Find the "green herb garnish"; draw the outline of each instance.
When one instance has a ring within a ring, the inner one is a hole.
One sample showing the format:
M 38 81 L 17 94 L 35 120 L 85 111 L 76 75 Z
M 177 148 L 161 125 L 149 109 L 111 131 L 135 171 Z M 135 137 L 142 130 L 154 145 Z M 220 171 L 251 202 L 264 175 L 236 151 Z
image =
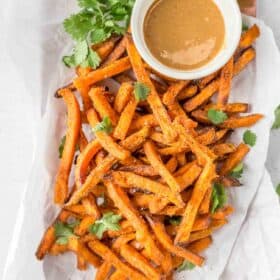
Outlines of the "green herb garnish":
M 182 264 L 177 268 L 177 272 L 180 272 L 186 270 L 193 270 L 195 267 L 196 266 L 192 263 L 186 260 L 184 260 Z
M 176 226 L 180 224 L 182 219 L 182 217 L 178 216 L 172 216 L 174 217 L 170 217 L 168 220 L 168 221 L 171 225 L 175 225 Z
M 243 139 L 244 143 L 252 147 L 256 144 L 257 137 L 255 133 L 254 133 L 250 130 L 246 130 L 243 135 Z
M 227 201 L 227 195 L 225 189 L 223 185 L 219 183 L 214 183 L 213 186 L 213 188 L 211 200 L 212 200 L 211 207 L 211 213 L 217 212 L 216 211 L 216 210 L 223 207 Z
M 142 101 L 146 100 L 150 92 L 151 91 L 149 87 L 142 83 L 138 82 L 136 82 L 134 86 L 134 95 L 136 100 L 138 101 Z
M 230 176 L 234 178 L 239 179 L 241 178 L 244 170 L 244 165 L 243 163 L 239 163 L 230 173 Z
M 272 129 L 278 129 L 280 126 L 280 105 L 275 109 L 274 113 L 275 115 L 275 119 L 273 124 Z
M 126 31 L 129 23 L 132 10 L 134 4 L 134 0 L 78 0 L 78 4 L 81 9 L 81 11 L 64 20 L 63 24 L 65 30 L 77 43 L 72 55 L 63 57 L 63 61 L 67 67 L 73 67 L 79 65 L 83 67 L 89 66 L 95 69 L 100 63 L 100 59 L 97 53 L 91 50 L 90 46 L 93 44 L 101 43 L 113 35 L 123 35 Z M 82 52 L 80 49 L 80 42 L 84 45 Z
M 66 140 L 66 136 L 63 136 L 61 139 L 58 151 L 59 151 L 59 158 L 62 158 L 62 156 Z
M 249 26 L 245 23 L 243 21 L 242 26 L 242 31 L 244 32 L 248 30 L 249 28 Z
M 89 227 L 89 232 L 97 236 L 97 238 L 101 239 L 105 231 L 110 230 L 116 231 L 120 230 L 120 228 L 119 221 L 123 218 L 119 215 L 117 215 L 112 212 L 107 212 L 109 213 L 104 214 L 102 218 L 96 221 L 95 222 L 94 224 Z
M 65 224 L 65 223 L 60 222 L 56 222 L 54 225 L 56 241 L 57 244 L 64 245 L 68 243 L 68 239 L 71 237 L 78 237 L 73 233 L 75 226 L 79 225 L 79 221 L 73 221 L 75 222 Z
M 280 184 L 278 184 L 276 188 L 276 192 L 280 197 Z
M 108 134 L 110 134 L 111 133 L 113 129 L 111 121 L 109 117 L 107 116 L 105 116 L 101 122 L 96 125 L 93 129 L 94 134 L 96 132 L 104 132 Z
M 83 40 L 85 41 L 78 42 L 75 47 L 73 51 L 73 54 L 69 56 L 64 56 L 63 59 L 64 64 L 68 67 L 75 67 L 81 65 L 79 66 L 86 67 L 90 67 L 94 68 L 98 67 L 101 61 L 101 60 L 97 53 L 91 49 L 88 45 L 87 41 Z
M 225 120 L 229 119 L 228 118 L 227 114 L 220 110 L 213 109 L 209 109 L 207 113 L 207 116 L 210 121 L 214 124 L 217 125 L 222 124 Z

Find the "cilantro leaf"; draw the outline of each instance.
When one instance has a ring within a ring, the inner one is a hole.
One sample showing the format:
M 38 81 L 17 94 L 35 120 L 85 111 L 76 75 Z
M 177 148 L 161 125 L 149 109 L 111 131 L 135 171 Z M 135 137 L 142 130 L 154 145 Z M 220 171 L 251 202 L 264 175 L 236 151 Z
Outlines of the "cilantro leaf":
M 119 215 L 117 215 L 112 212 L 107 212 L 109 213 L 104 214 L 102 218 L 96 221 L 95 222 L 94 224 L 89 227 L 89 232 L 96 235 L 98 237 L 97 238 L 101 239 L 105 231 L 110 230 L 116 231 L 120 230 L 120 228 L 119 221 L 123 218 Z
M 101 60 L 98 54 L 90 48 L 89 47 L 87 41 L 84 40 L 77 43 L 75 47 L 71 56 L 64 56 L 63 59 L 64 64 L 68 67 L 75 67 L 79 65 L 83 67 L 90 67 L 94 68 L 94 69 L 100 65 Z
M 108 134 L 110 134 L 111 133 L 113 129 L 111 121 L 109 117 L 107 116 L 105 116 L 101 122 L 96 125 L 93 129 L 94 134 L 96 132 L 104 132 Z
M 68 239 L 71 237 L 75 237 L 76 236 L 73 232 L 74 228 L 77 224 L 76 222 L 75 225 L 71 224 L 65 224 L 61 222 L 56 222 L 54 225 L 56 241 L 56 243 L 61 244 L 59 245 L 64 245 L 68 243 Z
M 94 26 L 92 13 L 86 11 L 82 11 L 82 12 L 72 15 L 69 18 L 65 19 L 63 23 L 65 31 L 76 41 L 81 41 L 86 39 L 88 35 L 88 34 L 92 29 Z
M 76 65 L 75 59 L 74 55 L 69 55 L 71 56 L 64 56 L 62 59 L 62 60 L 65 65 L 65 66 L 70 67 L 68 68 L 75 67 Z
M 280 197 L 280 184 L 278 184 L 276 188 L 276 192 Z
M 227 201 L 227 197 L 225 189 L 223 185 L 218 183 L 214 183 L 213 186 L 213 188 L 211 200 L 212 200 L 211 207 L 211 213 L 213 213 L 218 209 L 223 207 Z
M 58 151 L 59 151 L 59 158 L 62 158 L 62 156 L 66 140 L 66 136 L 63 136 L 61 139 L 61 140 Z
M 170 217 L 168 220 L 168 221 L 171 225 L 175 225 L 175 226 L 180 224 L 182 219 L 180 216 L 172 216 L 174 217 Z
M 146 100 L 150 92 L 151 91 L 149 87 L 142 83 L 138 82 L 136 82 L 134 86 L 134 95 L 136 100 L 138 101 L 142 101 Z
M 91 41 L 91 43 L 96 44 L 102 42 L 108 38 L 111 35 L 107 33 L 104 29 L 100 28 L 98 29 L 96 29 L 92 31 L 90 35 Z
M 230 173 L 230 176 L 234 178 L 239 179 L 241 178 L 244 170 L 244 165 L 243 163 L 239 163 Z
M 249 28 L 249 26 L 245 23 L 243 21 L 242 26 L 242 31 L 244 32 L 248 30 Z
M 89 48 L 86 40 L 79 42 L 76 45 L 74 53 L 74 58 L 76 65 L 80 65 L 83 61 L 85 61 L 87 57 L 89 52 Z
M 177 268 L 177 272 L 180 272 L 186 270 L 191 270 L 195 268 L 195 265 L 192 263 L 186 260 L 184 260 L 182 264 Z
M 255 133 L 254 133 L 250 130 L 246 130 L 243 135 L 243 139 L 244 143 L 252 147 L 256 144 L 257 137 Z
M 280 128 L 280 104 L 275 110 L 274 112 L 275 116 L 275 120 L 273 124 L 272 129 L 276 129 Z
M 85 61 L 84 60 L 81 64 L 82 67 L 90 67 L 94 69 L 98 67 L 100 64 L 101 60 L 99 56 L 96 52 L 91 49 L 89 49 L 89 54 Z
M 207 116 L 210 121 L 214 124 L 217 125 L 222 124 L 225 120 L 229 119 L 228 118 L 227 114 L 220 110 L 213 109 L 209 109 L 207 113 Z

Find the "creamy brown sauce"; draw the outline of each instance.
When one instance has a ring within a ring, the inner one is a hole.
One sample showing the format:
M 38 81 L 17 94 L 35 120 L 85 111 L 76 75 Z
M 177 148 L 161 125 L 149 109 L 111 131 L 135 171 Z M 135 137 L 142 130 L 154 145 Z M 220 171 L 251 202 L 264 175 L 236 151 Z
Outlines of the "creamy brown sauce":
M 149 10 L 145 18 L 144 25 L 144 35 L 147 46 L 155 58 L 165 65 L 176 69 L 187 70 L 198 68 L 206 64 L 215 57 L 223 46 L 225 34 L 225 27 L 223 17 L 219 9 L 212 0 L 157 0 Z

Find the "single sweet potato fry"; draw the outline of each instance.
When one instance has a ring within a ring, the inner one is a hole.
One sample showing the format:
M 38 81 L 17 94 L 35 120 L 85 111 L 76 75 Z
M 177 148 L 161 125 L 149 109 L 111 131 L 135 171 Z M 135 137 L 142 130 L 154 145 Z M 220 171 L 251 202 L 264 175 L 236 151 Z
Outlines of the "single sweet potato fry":
M 117 113 L 121 113 L 129 101 L 132 95 L 133 90 L 133 86 L 131 82 L 124 82 L 126 83 L 122 83 L 116 95 L 114 102 L 114 109 Z
M 66 139 L 64 147 L 55 182 L 54 189 L 54 202 L 58 204 L 63 204 L 66 200 L 68 196 L 68 182 L 72 164 L 73 162 L 75 152 L 79 137 L 81 121 L 80 116 L 80 110 L 79 105 L 73 93 L 69 90 L 63 90 L 58 93 L 63 97 L 63 98 L 67 106 L 67 128 Z
M 54 243 L 56 238 L 55 235 L 55 230 L 53 226 L 50 226 L 45 232 L 43 237 L 36 252 L 36 256 L 38 260 L 42 260 L 44 257 L 48 252 Z
M 250 150 L 249 146 L 243 143 L 241 143 L 232 154 L 229 155 L 229 156 L 223 164 L 219 173 L 221 175 L 226 175 L 230 172 L 242 161 L 249 151 Z
M 190 112 L 196 109 L 197 108 L 212 97 L 218 89 L 219 87 L 220 81 L 221 80 L 217 79 L 213 81 L 198 94 L 192 98 L 187 101 L 184 105 L 184 109 L 188 112 Z
M 99 114 L 101 118 L 108 117 L 113 125 L 114 126 L 117 124 L 119 116 L 118 118 L 118 116 L 114 109 L 113 109 L 107 100 L 104 94 L 104 87 L 94 87 L 89 91 L 89 95 L 93 103 L 95 109 Z
M 230 94 L 231 86 L 233 75 L 234 61 L 233 56 L 222 69 L 221 72 L 220 80 L 219 91 L 218 95 L 217 100 L 218 107 L 223 108 L 223 107 L 227 102 Z
M 74 80 L 74 85 L 78 88 L 84 87 L 88 87 L 98 82 L 108 78 L 112 77 L 128 70 L 132 67 L 130 61 L 128 57 L 124 57 L 108 65 L 103 68 L 100 68 L 96 70 L 92 71 L 85 76 L 83 77 L 79 77 Z
M 247 127 L 253 126 L 255 124 L 264 117 L 263 116 L 262 114 L 252 114 L 252 115 L 237 117 L 231 117 L 226 120 L 220 125 L 219 126 L 223 128 L 234 129 L 234 128 Z

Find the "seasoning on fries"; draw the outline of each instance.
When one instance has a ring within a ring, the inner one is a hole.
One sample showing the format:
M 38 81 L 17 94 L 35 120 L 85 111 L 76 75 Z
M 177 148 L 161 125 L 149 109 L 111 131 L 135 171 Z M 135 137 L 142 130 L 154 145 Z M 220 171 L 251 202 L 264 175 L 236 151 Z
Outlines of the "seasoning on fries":
M 236 128 L 249 127 L 260 121 L 263 116 L 257 113 L 248 115 L 249 103 L 230 103 L 231 85 L 234 78 L 254 59 L 256 54 L 252 44 L 259 35 L 259 28 L 255 25 L 243 34 L 239 46 L 235 54 L 222 69 L 198 81 L 176 81 L 167 79 L 146 65 L 140 56 L 129 33 L 121 37 L 114 37 L 91 47 L 100 55 L 100 65 L 97 69 L 79 66 L 71 86 L 58 90 L 58 95 L 63 98 L 67 106 L 67 131 L 63 150 L 54 187 L 54 202 L 60 205 L 61 211 L 56 220 L 46 229 L 36 254 L 40 261 L 48 254 L 54 257 L 70 251 L 77 255 L 77 269 L 84 270 L 93 265 L 97 270 L 96 279 L 171 279 L 173 273 L 186 267 L 202 266 L 208 260 L 203 258 L 203 252 L 213 243 L 212 234 L 230 222 L 230 215 L 234 210 L 234 206 L 227 203 L 226 194 L 228 188 L 242 185 L 239 181 L 243 170 L 243 161 L 251 149 L 244 143 L 232 143 L 229 136 Z M 119 91 L 113 92 L 101 83 L 110 78 L 119 83 Z M 84 124 L 90 125 L 94 135 L 92 139 L 87 138 L 84 129 Z M 70 169 L 74 169 L 75 185 L 72 190 L 69 186 Z M 73 161 L 77 143 L 80 147 L 76 165 Z M 79 107 L 78 98 L 83 106 Z

